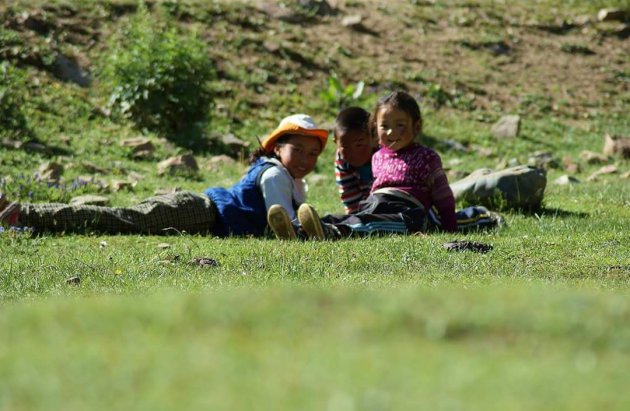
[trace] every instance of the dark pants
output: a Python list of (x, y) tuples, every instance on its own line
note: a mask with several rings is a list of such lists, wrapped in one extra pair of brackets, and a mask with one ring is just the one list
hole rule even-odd
[(358, 235), (363, 236), (373, 234), (389, 234), (393, 233), (406, 234), (426, 231), (428, 221), (426, 212), (423, 206), (415, 204), (400, 197), (388, 194), (377, 193), (371, 195), (365, 200), (361, 202), (357, 213), (345, 215), (327, 215), (321, 218), (322, 222), (335, 225), (342, 236)]
[(211, 230), (216, 218), (216, 208), (209, 198), (204, 195), (188, 192), (179, 192), (170, 194), (151, 197), (134, 206), (128, 208), (85, 205), (74, 205), (58, 203), (22, 204), (19, 220), (20, 225), (31, 227), (36, 231), (95, 231), (112, 234), (177, 234), (182, 232), (193, 233), (205, 233)]

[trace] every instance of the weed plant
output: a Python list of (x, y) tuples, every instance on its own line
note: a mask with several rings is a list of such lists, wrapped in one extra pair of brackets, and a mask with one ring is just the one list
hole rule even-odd
[(213, 99), (210, 82), (214, 76), (213, 64), (206, 52), (206, 45), (193, 34), (181, 32), (167, 21), (156, 21), (156, 16), (149, 13), (146, 7), (141, 7), (121, 36), (112, 42), (108, 53), (104, 58), (104, 78), (107, 85), (112, 91), (108, 103), (115, 113), (124, 118), (132, 120), (138, 128), (151, 130), (167, 136), (177, 141), (190, 143), (191, 134), (203, 128), (208, 119)]

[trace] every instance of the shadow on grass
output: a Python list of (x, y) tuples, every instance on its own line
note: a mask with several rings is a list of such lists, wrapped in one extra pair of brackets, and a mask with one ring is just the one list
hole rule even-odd
[(544, 216), (562, 218), (585, 218), (590, 217), (590, 213), (564, 210), (557, 208), (548, 208), (544, 206), (536, 209), (526, 209), (516, 210), (527, 216), (539, 218)]

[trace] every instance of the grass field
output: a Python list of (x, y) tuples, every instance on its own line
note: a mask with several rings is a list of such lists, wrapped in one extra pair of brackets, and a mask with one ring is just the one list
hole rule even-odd
[[(394, 236), (327, 242), (280, 242), (273, 239), (233, 238), (225, 239), (197, 236), (107, 236), (96, 233), (31, 235), (5, 229), (0, 232), (0, 410), (79, 409), (289, 409), (338, 410), (461, 409), (534, 410), (624, 410), (630, 408), (630, 294), (630, 205), (629, 160), (616, 156), (592, 165), (581, 156), (585, 150), (601, 153), (605, 133), (630, 137), (630, 57), (621, 22), (597, 22), (600, 7), (630, 8), (627, 1), (596, 2), (568, 1), (511, 2), (383, 1), (331, 1), (339, 14), (318, 16), (285, 2), (277, 9), (264, 8), (263, 2), (156, 2), (152, 12), (167, 10), (176, 26), (196, 31), (216, 66), (215, 102), (199, 141), (230, 133), (252, 145), (288, 112), (309, 112), (319, 123), (330, 126), (341, 103), (349, 101), (370, 109), (377, 97), (400, 86), (422, 97), (425, 142), (438, 150), (450, 172), (466, 173), (480, 167), (500, 168), (510, 162), (527, 163), (535, 152), (550, 152), (557, 164), (549, 167), (544, 208), (533, 214), (504, 210), (507, 227), (497, 232), (460, 235)], [(242, 162), (212, 167), (212, 156), (229, 150), (187, 145), (175, 136), (135, 128), (131, 123), (106, 114), (108, 91), (100, 71), (116, 46), (112, 41), (136, 11), (136, 2), (107, 1), (0, 2), (0, 58), (14, 69), (17, 81), (0, 90), (21, 90), (24, 123), (18, 132), (7, 132), (0, 117), (0, 190), (21, 201), (67, 201), (79, 194), (107, 195), (113, 205), (131, 205), (162, 189), (200, 190), (233, 184), (247, 168)], [(309, 180), (309, 200), (321, 213), (340, 212), (332, 166), (334, 148), (331, 140)], [(74, 57), (92, 74), (93, 84), (85, 88), (59, 79), (46, 58), (60, 53)], [(156, 165), (165, 158), (192, 152), (201, 167), (197, 175), (158, 175)], [(495, 140), (489, 129), (501, 115), (517, 113), (523, 121), (518, 139)], [(447, 252), (442, 244), (455, 239), (468, 239), (494, 245), (489, 254)], [(150, 158), (137, 159), (119, 142), (139, 135), (150, 139), (157, 148)], [(357, 99), (336, 95), (328, 89), (333, 71), (345, 87), (364, 81), (366, 90)], [(53, 186), (34, 178), (40, 166), (51, 160), (63, 166), (61, 181)], [(361, 14), (364, 28), (354, 31), (339, 24), (342, 16)], [(604, 165), (614, 165), (618, 172), (588, 179)], [(565, 186), (552, 183), (567, 173), (581, 183)], [(111, 183), (119, 179), (133, 183), (129, 189), (114, 190)], [(276, 16), (297, 9), (298, 23)], [(200, 257), (216, 260), (212, 267), (192, 263)], [(565, 168), (568, 159), (580, 166), (576, 172)]]

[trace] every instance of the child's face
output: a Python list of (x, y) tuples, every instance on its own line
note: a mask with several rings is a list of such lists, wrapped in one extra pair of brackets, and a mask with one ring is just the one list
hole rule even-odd
[(335, 139), (338, 148), (342, 158), (352, 166), (357, 167), (363, 166), (371, 161), (373, 146), (372, 139), (367, 131), (359, 130), (351, 130), (346, 132), (342, 132), (337, 135)]
[(282, 163), (294, 178), (303, 178), (312, 171), (315, 167), (318, 157), (321, 153), (322, 149), (320, 141), (315, 136), (295, 135), (290, 138), (287, 142), (281, 145), (276, 145), (274, 151)]
[(405, 111), (395, 108), (386, 106), (377, 112), (376, 125), (377, 133), (380, 144), (389, 148), (392, 150), (397, 151), (411, 144), (416, 136), (420, 131), (420, 122), (414, 123), (412, 118)]

